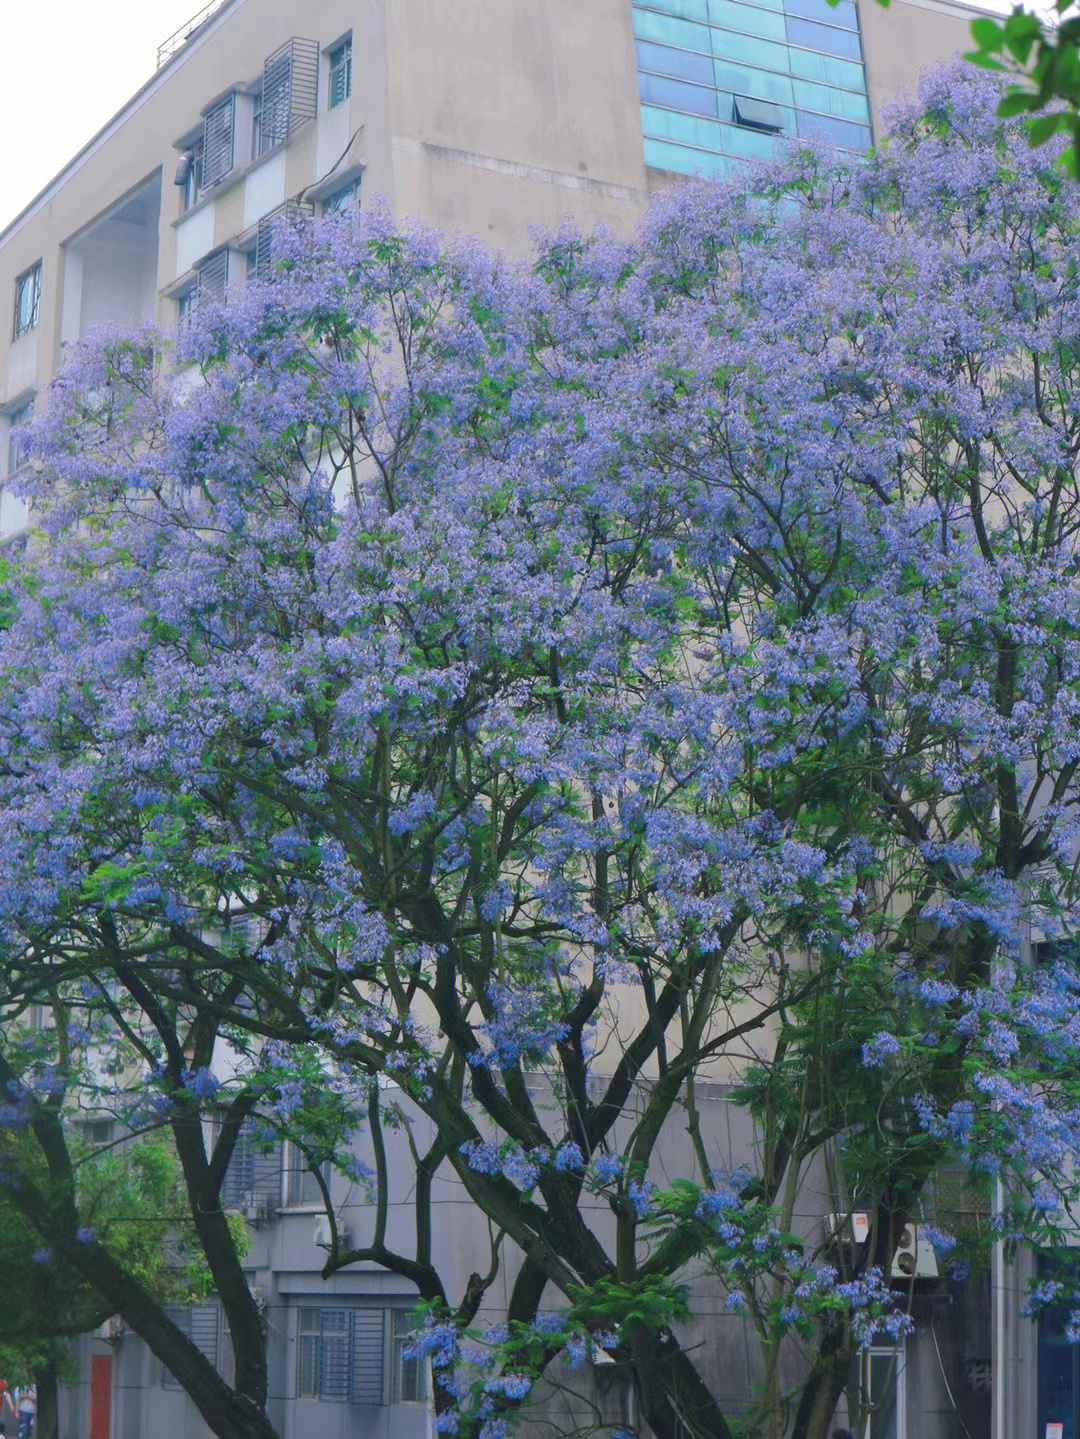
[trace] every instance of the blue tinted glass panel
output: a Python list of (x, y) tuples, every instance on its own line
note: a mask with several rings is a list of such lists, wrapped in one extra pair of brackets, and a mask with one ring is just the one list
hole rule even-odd
[(722, 148), (721, 126), (715, 121), (642, 105), (642, 124), (644, 133), (653, 138), (679, 142), (700, 148), (718, 150)]
[(732, 92), (791, 106), (794, 102), (792, 82), (788, 75), (778, 74), (717, 60), (715, 66), (717, 87)]
[(804, 111), (797, 111), (797, 132), (800, 137), (821, 139), (841, 148), (858, 152), (869, 150), (871, 143), (871, 133), (869, 127), (829, 116), (814, 115)]
[(722, 59), (737, 61), (743, 64), (783, 72), (789, 72), (789, 52), (787, 46), (755, 37), (736, 35), (729, 32), (713, 29), (712, 36), (714, 55)]
[(642, 39), (700, 50), (706, 53), (710, 52), (710, 32), (707, 26), (695, 24), (644, 10), (634, 9), (634, 34)]
[(687, 149), (667, 142), (646, 138), (644, 144), (646, 165), (682, 174), (697, 174), (720, 178), (728, 178), (738, 167), (738, 163), (718, 154)]
[(708, 56), (638, 40), (637, 45), (637, 56), (639, 69), (711, 86), (714, 82), (712, 61)]
[(708, 0), (648, 0), (650, 7), (673, 16), (691, 19), (708, 20)]
[(714, 89), (693, 85), (685, 82), (639, 73), (639, 93), (642, 100), (653, 104), (713, 117), (717, 116), (717, 96)]
[(742, 33), (755, 35), (783, 42), (787, 37), (784, 14), (780, 10), (773, 11), (762, 9), (752, 5), (738, 3), (738, 0), (710, 0), (710, 18), (713, 24)]
[(865, 88), (861, 64), (809, 51), (791, 49), (791, 71), (796, 76), (847, 89), (861, 91)]
[(865, 124), (869, 123), (869, 109), (866, 96), (832, 89), (826, 86), (795, 78), (792, 82), (795, 103), (800, 107), (821, 112)]
[(854, 30), (858, 29), (855, 6), (851, 0), (840, 0), (835, 6), (829, 4), (827, 0), (784, 0), (784, 8), (787, 14), (801, 17)]
[(744, 159), (757, 160), (767, 160), (775, 154), (777, 139), (775, 135), (733, 125), (726, 125), (722, 127), (723, 137), (723, 147), (726, 152)]
[(789, 16), (786, 21), (787, 37), (792, 44), (857, 61), (862, 60), (859, 36), (857, 32), (819, 24), (796, 17)]

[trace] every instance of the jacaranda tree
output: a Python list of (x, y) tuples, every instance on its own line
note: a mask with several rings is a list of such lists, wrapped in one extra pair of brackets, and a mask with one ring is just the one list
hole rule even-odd
[[(330, 1250), (329, 1270), (364, 1257), (411, 1279), (424, 1301), (440, 1431), (500, 1439), (542, 1375), (601, 1348), (626, 1368), (657, 1439), (827, 1435), (859, 1347), (911, 1323), (887, 1277), (900, 1232), (944, 1162), (1001, 1180), (1001, 1235), (1049, 1245), (1067, 1224), (1079, 1134), (1077, 978), (1068, 966), (1033, 963), (1031, 934), (1066, 943), (1074, 925), (1079, 695), (1080, 200), (1051, 157), (994, 115), (999, 91), (973, 71), (935, 78), (877, 153), (853, 169), (804, 148), (735, 186), (692, 185), (663, 194), (633, 244), (558, 231), (525, 269), (372, 215), (279, 231), (273, 276), (200, 311), (165, 364), (147, 335), (81, 346), (34, 423), (36, 537), (7, 561), (0, 752), (0, 900), (7, 1002), (67, 996), (85, 1029), (47, 1063), (0, 1052), (12, 1134), (35, 1136), (49, 1181), (11, 1194), (45, 1241), (98, 1288), (173, 1370), (222, 1439), (269, 1434), (262, 1324), (218, 1196), (243, 1121), (292, 1135), (314, 1161), (343, 1163), (361, 1121), (374, 1153), (371, 1242)], [(113, 1042), (116, 1074), (173, 1134), (197, 1231), (233, 1337), (236, 1381), (227, 1385), (80, 1217), (63, 1132), (79, 1065)], [(683, 1340), (703, 1271), (757, 1336), (760, 1384), (742, 1417), (727, 1415)], [(432, 1240), (434, 1174), (452, 1175), (498, 1236), (495, 1264), (470, 1276)], [(796, 1195), (810, 1172), (829, 1174), (833, 1210), (869, 1213), (869, 1238), (838, 1249), (796, 1224)], [(737, 1085), (758, 1140), (732, 1172), (696, 1096), (709, 1077)], [(382, 1124), (424, 1118), (437, 1137), (404, 1178), (385, 1162)], [(402, 1255), (386, 1244), (386, 1202), (395, 1183), (416, 1194), (416, 1246)], [(694, 1165), (661, 1177), (656, 1148), (672, 1125), (690, 1131)], [(498, 1261), (514, 1276), (498, 1327), (478, 1328)]]

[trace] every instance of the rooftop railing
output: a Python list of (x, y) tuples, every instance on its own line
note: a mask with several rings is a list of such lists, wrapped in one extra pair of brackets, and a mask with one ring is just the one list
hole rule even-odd
[(161, 68), (174, 54), (178, 52), (213, 13), (223, 4), (225, 0), (207, 0), (209, 1), (157, 47), (157, 68)]

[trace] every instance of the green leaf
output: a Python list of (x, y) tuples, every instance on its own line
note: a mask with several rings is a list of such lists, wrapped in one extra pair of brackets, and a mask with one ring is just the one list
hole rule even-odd
[(1007, 93), (998, 106), (997, 114), (1002, 118), (1011, 118), (1030, 111), (1036, 102), (1036, 98), (1032, 93), (1016, 90)]
[(980, 17), (972, 22), (971, 29), (972, 36), (981, 50), (990, 52), (1003, 49), (1005, 41), (1005, 34), (1004, 27), (996, 21), (988, 17)]
[(1071, 118), (1063, 112), (1049, 114), (1039, 115), (1030, 121), (1028, 127), (1029, 142), (1034, 148), (1044, 143), (1060, 130), (1068, 127)]

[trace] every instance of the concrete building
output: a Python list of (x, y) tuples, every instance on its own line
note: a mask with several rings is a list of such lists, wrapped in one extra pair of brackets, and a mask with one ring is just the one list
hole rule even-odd
[[(695, 173), (729, 176), (788, 136), (820, 136), (857, 155), (881, 132), (888, 103), (911, 89), (921, 69), (968, 47), (971, 11), (948, 0), (893, 0), (887, 11), (867, 0), (529, 0), (214, 0), (162, 45), (155, 74), (0, 235), (0, 382), (0, 534), (19, 531), (26, 514), (4, 485), (22, 461), (10, 434), (59, 368), (64, 347), (104, 322), (176, 324), (203, 293), (241, 286), (265, 261), (268, 223), (291, 204), (332, 211), (384, 198), (393, 212), (524, 253), (530, 228), (570, 217), (628, 233), (656, 188)], [(402, 1282), (364, 1265), (322, 1282), (318, 1195), (286, 1149), (265, 1154), (251, 1143), (234, 1160), (231, 1199), (251, 1221), (251, 1281), (266, 1303), (275, 1419), (286, 1439), (362, 1434), (373, 1439), (417, 1439), (427, 1430), (424, 1378), (403, 1349), (412, 1297)], [(918, 1299), (928, 1320), (906, 1350), (870, 1354), (867, 1380), (890, 1399), (868, 1439), (975, 1439), (989, 1431), (990, 1303), (971, 1304), (926, 1277)], [(191, 1405), (136, 1337), (109, 1328), (82, 1346), (81, 1383), (65, 1395), (61, 1439), (133, 1439), (154, 1433), (202, 1439), (207, 1432)], [(1022, 1435), (1056, 1418), (1059, 1393), (1080, 1413), (1080, 1368), (1047, 1327), (1043, 1408), (1038, 1409), (1034, 1329), (1018, 1322), (1010, 1300), (995, 1330), (1009, 1397), (997, 1401), (998, 1434)], [(736, 1402), (752, 1379), (737, 1325), (704, 1295), (703, 1366), (725, 1400)], [(437, 1196), (441, 1240), (469, 1272), (488, 1243), (486, 1229), (447, 1184)], [(206, 1352), (229, 1365), (220, 1311), (210, 1304), (183, 1319)], [(710, 1102), (713, 1124), (728, 1133), (733, 1165), (753, 1139), (718, 1083)], [(334, 1199), (345, 1224), (363, 1230), (363, 1190), (337, 1180)], [(598, 1379), (597, 1403), (611, 1421), (634, 1422), (627, 1393)], [(808, 1234), (834, 1204), (823, 1187), (800, 1203)], [(670, 1172), (678, 1173), (681, 1133), (671, 1138)], [(405, 1200), (392, 1222), (408, 1228)]]
[[(258, 262), (260, 225), (291, 201), (329, 210), (382, 196), (394, 211), (518, 251), (527, 249), (529, 228), (573, 215), (586, 227), (602, 223), (624, 233), (633, 227), (651, 190), (677, 174), (728, 174), (745, 159), (768, 155), (777, 135), (821, 135), (856, 153), (881, 129), (884, 108), (929, 64), (966, 47), (970, 12), (949, 0), (894, 0), (886, 13), (870, 0), (724, 0), (466, 0), (328, 0), (299, 8), (285, 0), (214, 0), (160, 47), (157, 72), (0, 235), (0, 308), (7, 305), (11, 322), (0, 325), (0, 488), (21, 459), (5, 437), (58, 368), (63, 347), (102, 322), (176, 321), (202, 290), (239, 285)], [(20, 505), (0, 489), (0, 533), (23, 524)]]

